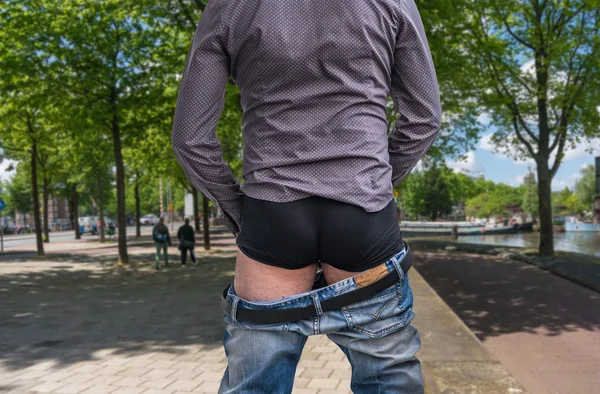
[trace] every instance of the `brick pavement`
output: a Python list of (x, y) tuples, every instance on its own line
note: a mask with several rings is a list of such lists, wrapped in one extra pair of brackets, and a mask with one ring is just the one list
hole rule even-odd
[[(130, 253), (136, 269), (116, 266), (116, 250), (84, 253), (77, 251), (43, 260), (3, 260), (0, 265), (0, 391), (15, 394), (52, 393), (63, 394), (127, 393), (136, 394), (215, 393), (227, 362), (221, 346), (222, 326), (220, 322), (220, 290), (232, 279), (234, 250), (232, 239), (219, 235), (215, 240), (216, 248), (211, 252), (197, 251), (200, 263), (198, 267), (178, 268), (175, 248), (170, 249), (173, 267), (154, 274), (152, 268), (153, 256), (148, 247), (131, 247)], [(506, 392), (509, 387), (520, 393), (519, 385), (494, 361), (483, 350), (451, 312), (450, 324), (438, 319), (447, 308), (415, 272), (410, 276), (416, 280), (415, 294), (432, 306), (421, 307), (425, 317), (420, 327), (425, 344), (431, 338), (445, 343), (450, 336), (456, 344), (440, 351), (427, 345), (421, 353), (429, 393), (446, 392), (437, 384), (448, 376), (466, 373), (472, 379), (463, 382), (475, 388), (484, 380), (502, 386), (500, 391), (469, 390), (474, 393)], [(350, 393), (350, 366), (342, 352), (324, 336), (309, 338), (296, 374), (294, 393)], [(440, 334), (435, 325), (447, 326), (452, 331)], [(467, 369), (479, 370), (484, 366), (482, 374)]]

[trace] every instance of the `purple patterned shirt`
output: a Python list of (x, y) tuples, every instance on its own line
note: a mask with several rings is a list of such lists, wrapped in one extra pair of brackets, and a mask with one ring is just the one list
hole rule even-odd
[[(439, 132), (441, 113), (438, 87), (434, 67), (419, 13), (413, 0), (211, 0), (200, 21), (189, 54), (179, 93), (172, 137), (174, 150), (191, 183), (223, 211), (235, 235), (240, 229), (243, 193), (253, 198), (277, 202), (287, 202), (311, 196), (319, 196), (357, 205), (370, 212), (382, 210), (393, 197), (393, 186), (404, 178), (433, 143)], [(224, 105), (225, 86), (230, 76), (240, 90), (243, 113), (243, 137), (244, 141), (243, 192), (225, 161), (215, 131)], [(388, 92), (399, 114), (396, 127), (388, 138), (386, 110)]]

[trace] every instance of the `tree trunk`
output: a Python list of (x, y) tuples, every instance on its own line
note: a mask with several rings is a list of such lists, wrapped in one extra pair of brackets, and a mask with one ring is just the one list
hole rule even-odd
[(210, 250), (210, 245), (209, 222), (209, 218), (208, 213), (209, 207), (209, 201), (206, 196), (202, 195), (203, 201), (203, 222), (204, 242), (204, 246), (205, 250)]
[(38, 256), (45, 256), (42, 235), (42, 230), (40, 214), (40, 208), (38, 188), (37, 177), (37, 143), (34, 138), (32, 142), (31, 155), (31, 180), (32, 184), (33, 204), (34, 226), (35, 226), (36, 236), (37, 252)]
[(200, 231), (200, 225), (199, 204), (199, 197), (198, 192), (194, 187), (192, 192), (193, 198), (193, 211), (195, 227), (195, 231), (198, 232)]
[(135, 193), (136, 225), (136, 238), (140, 238), (141, 236), (141, 222), (140, 224), (141, 216), (140, 204), (139, 189), (139, 182), (136, 181), (134, 192)]
[[(116, 108), (114, 108), (111, 131), (112, 132), (115, 161), (116, 171), (117, 201), (117, 214), (119, 262), (122, 264), (128, 264), (126, 223), (125, 210), (125, 181), (124, 166), (121, 147), (121, 141), (119, 125), (116, 110)], [(116, 96), (116, 91), (112, 93)]]
[(105, 243), (106, 240), (105, 235), (104, 209), (104, 197), (103, 195), (104, 191), (103, 178), (101, 175), (98, 177), (99, 183), (99, 192), (98, 203), (99, 213), (98, 228), (100, 239), (100, 243)]
[(75, 239), (81, 239), (81, 235), (78, 223), (78, 197), (77, 188), (76, 184), (72, 184), (71, 189), (71, 219), (73, 227), (75, 231)]
[(543, 161), (537, 164), (538, 184), (538, 189), (539, 201), (538, 201), (540, 225), (540, 231), (539, 254), (542, 256), (550, 256), (554, 254), (552, 209), (551, 198), (551, 181), (552, 181), (549, 169), (547, 167), (547, 161)]
[(43, 235), (44, 233), (43, 242), (45, 243), (49, 243), (49, 214), (48, 210), (49, 190), (49, 181), (45, 176), (43, 179)]

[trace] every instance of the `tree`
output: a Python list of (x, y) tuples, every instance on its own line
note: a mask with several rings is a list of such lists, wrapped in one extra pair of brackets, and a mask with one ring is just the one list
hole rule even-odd
[(17, 166), (17, 170), (13, 177), (7, 182), (3, 182), (4, 190), (3, 194), (7, 207), (5, 213), (10, 216), (16, 219), (16, 212), (19, 212), (25, 215), (33, 213), (33, 203), (31, 185), (31, 181), (29, 175), (30, 171), (24, 163)]
[(66, 0), (52, 6), (48, 12), (53, 15), (51, 28), (55, 35), (55, 44), (58, 49), (54, 55), (58, 62), (65, 68), (68, 78), (65, 82), (65, 88), (84, 99), (93, 114), (92, 118), (102, 125), (112, 140), (116, 174), (119, 261), (124, 264), (128, 263), (126, 236), (125, 186), (126, 180), (123, 146), (127, 146), (130, 134), (144, 131), (127, 128), (127, 121), (135, 115), (136, 110), (147, 105), (148, 97), (170, 79), (175, 81), (175, 74), (164, 65), (163, 59), (170, 56), (171, 29), (167, 20), (159, 12), (161, 8), (159, 2), (148, 0), (107, 0), (100, 2), (86, 2), (82, 5), (80, 0)]
[(585, 207), (584, 210), (592, 210), (596, 195), (595, 174), (595, 167), (592, 165), (588, 165), (581, 169), (580, 173), (582, 177), (576, 181), (575, 186), (575, 191), (574, 195), (582, 206)]
[(407, 211), (413, 215), (423, 215), (434, 221), (441, 216), (448, 214), (452, 212), (452, 202), (448, 184), (440, 168), (434, 165), (422, 173), (415, 173), (411, 174), (407, 184), (404, 203)]
[(531, 213), (532, 216), (537, 217), (539, 213), (539, 203), (537, 183), (534, 173), (530, 169), (524, 179), (524, 191), (522, 203), (522, 207), (525, 212)]
[(521, 188), (516, 188), (500, 183), (494, 185), (494, 186), (467, 201), (465, 211), (467, 215), (479, 218), (486, 218), (497, 215), (507, 215), (506, 206), (511, 205), (521, 204), (523, 197)]
[(551, 183), (563, 160), (565, 148), (600, 133), (600, 114), (596, 108), (600, 100), (599, 77), (600, 41), (597, 36), (600, 25), (600, 4), (598, 0), (547, 1), (543, 0), (482, 0), (463, 3), (463, 21), (456, 24), (455, 29), (460, 38), (459, 46), (473, 58), (462, 71), (471, 77), (459, 89), (471, 93), (471, 102), (475, 102), (491, 116), (491, 124), (497, 127), (492, 139), (500, 149), (505, 149), (518, 159), (531, 158), (536, 162), (539, 202), (540, 230), (539, 255), (552, 255), (554, 251), (552, 231)]
[(19, 0), (5, 0), (0, 5), (0, 58), (2, 62), (3, 71), (0, 75), (0, 146), (6, 155), (17, 161), (27, 162), (30, 173), (34, 222), (38, 255), (44, 256), (44, 249), (42, 239), (42, 224), (40, 216), (38, 177), (43, 174), (39, 167), (45, 165), (44, 149), (52, 139), (49, 120), (56, 104), (52, 98), (53, 93), (57, 88), (57, 65), (52, 53), (52, 38), (47, 28), (52, 19), (46, 11), (47, 1)]

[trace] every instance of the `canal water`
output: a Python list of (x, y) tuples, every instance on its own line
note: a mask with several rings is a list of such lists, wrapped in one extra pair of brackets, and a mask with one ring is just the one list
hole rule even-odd
[[(600, 232), (562, 232), (554, 234), (555, 250), (578, 253), (600, 257)], [(456, 242), (463, 243), (496, 245), (522, 247), (531, 248), (537, 248), (539, 241), (539, 233), (535, 232), (526, 233), (467, 236), (459, 237)], [(451, 237), (442, 237), (446, 240), (451, 240)], [(440, 239), (441, 237), (435, 237), (435, 239)]]

